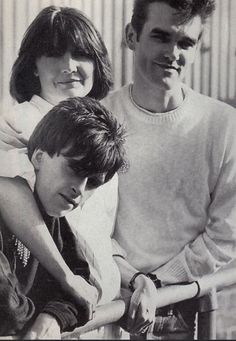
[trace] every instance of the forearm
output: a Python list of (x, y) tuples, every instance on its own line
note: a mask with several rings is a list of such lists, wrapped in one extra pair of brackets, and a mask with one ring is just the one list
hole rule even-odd
[(122, 287), (128, 289), (130, 281), (132, 278), (139, 270), (136, 269), (126, 261), (123, 257), (117, 256), (113, 256), (114, 259), (117, 264), (118, 267), (121, 275), (121, 281)]
[(233, 241), (225, 241), (212, 238), (209, 238), (209, 234), (205, 232), (200, 235), (192, 242), (186, 245), (182, 251), (162, 266), (152, 272), (156, 274), (163, 284), (169, 284), (187, 281), (193, 281), (207, 274), (213, 273), (221, 267), (225, 265), (233, 259), (233, 254), (228, 250), (232, 249), (232, 245)]
[(73, 274), (64, 261), (55, 244), (43, 220), (36, 203), (32, 192), (24, 180), (19, 178), (16, 179), (0, 178), (0, 204), (2, 217), (6, 224), (13, 234), (23, 242), (32, 253), (47, 270), (58, 280), (62, 283)]

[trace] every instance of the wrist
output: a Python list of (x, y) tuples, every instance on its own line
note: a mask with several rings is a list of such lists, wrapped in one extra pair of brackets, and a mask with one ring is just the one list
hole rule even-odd
[(140, 279), (141, 275), (142, 277), (145, 276), (145, 273), (141, 272), (136, 272), (132, 277), (129, 282), (128, 287), (131, 292), (134, 292), (136, 288), (135, 282), (136, 284), (137, 282), (139, 277)]
[(160, 279), (158, 279), (156, 275), (152, 273), (147, 273), (146, 276), (151, 279), (157, 289), (162, 287), (162, 284)]
[(155, 274), (151, 273), (136, 272), (131, 279), (128, 285), (128, 289), (129, 288), (131, 292), (134, 292), (137, 287), (142, 286), (145, 280), (146, 281), (152, 281), (156, 288), (160, 288), (162, 286), (160, 281)]

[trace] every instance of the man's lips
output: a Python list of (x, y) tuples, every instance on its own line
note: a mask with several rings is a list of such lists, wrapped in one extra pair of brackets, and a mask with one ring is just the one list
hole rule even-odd
[(157, 62), (155, 62), (155, 64), (164, 69), (172, 69), (179, 73), (180, 71), (180, 67), (176, 67), (173, 65), (165, 63)]

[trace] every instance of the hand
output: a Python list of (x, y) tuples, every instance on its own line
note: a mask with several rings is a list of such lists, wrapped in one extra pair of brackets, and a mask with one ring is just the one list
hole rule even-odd
[(54, 339), (56, 340), (61, 339), (61, 334), (60, 327), (57, 321), (54, 317), (50, 315), (45, 313), (40, 313), (33, 324), (29, 329), (25, 335), (23, 339), (25, 340), (42, 339)]
[(155, 298), (157, 290), (152, 280), (144, 275), (139, 275), (135, 280), (134, 286), (135, 290), (131, 297), (129, 309), (128, 313), (127, 326), (128, 331), (132, 334), (140, 334), (145, 332), (155, 319), (155, 313), (156, 309)]
[(87, 320), (91, 320), (95, 311), (98, 299), (98, 292), (96, 288), (88, 283), (84, 278), (78, 275), (72, 275), (67, 280), (65, 284), (64, 282), (63, 288), (66, 292), (73, 296), (76, 301), (78, 304), (83, 306), (86, 310)]
[(0, 149), (7, 150), (9, 150), (13, 148), (22, 148), (26, 146), (27, 144), (27, 139), (26, 139), (21, 135), (22, 133), (14, 124), (14, 123), (9, 120), (5, 117), (4, 116), (0, 116)]

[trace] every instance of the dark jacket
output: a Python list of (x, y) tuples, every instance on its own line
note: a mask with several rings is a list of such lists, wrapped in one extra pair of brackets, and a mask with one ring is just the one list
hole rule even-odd
[[(54, 316), (60, 324), (61, 332), (72, 330), (76, 327), (85, 324), (87, 321), (83, 307), (76, 305), (71, 297), (62, 290), (59, 284), (40, 264), (36, 258), (31, 255), (26, 266), (24, 266), (22, 261), (17, 253), (14, 236), (5, 225), (0, 216), (0, 335), (12, 334), (27, 329), (39, 313), (47, 313)], [(66, 219), (49, 217), (43, 209), (37, 197), (36, 198), (37, 202), (46, 224), (58, 248), (64, 259), (74, 274), (81, 275), (88, 281), (89, 275), (88, 263), (80, 258), (80, 254), (78, 251), (79, 246), (73, 233)]]

